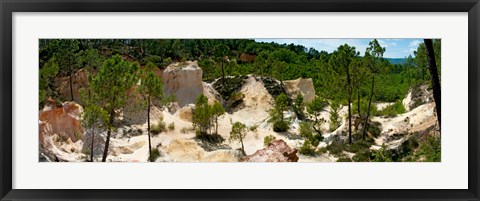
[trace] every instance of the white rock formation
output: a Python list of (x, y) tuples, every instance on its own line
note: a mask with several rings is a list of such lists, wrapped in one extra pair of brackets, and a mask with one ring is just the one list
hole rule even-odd
[(290, 96), (295, 97), (300, 93), (303, 95), (304, 99), (304, 103), (308, 103), (312, 101), (315, 97), (315, 91), (312, 79), (310, 78), (305, 79), (303, 78), (299, 78), (295, 80), (289, 80), (283, 81), (285, 88), (286, 91)]
[(169, 65), (163, 72), (163, 79), (165, 95), (174, 95), (180, 107), (184, 106), (191, 103), (195, 103), (196, 99), (199, 95), (203, 93), (202, 74), (202, 69), (198, 65), (196, 61), (186, 61), (188, 62), (177, 63)]

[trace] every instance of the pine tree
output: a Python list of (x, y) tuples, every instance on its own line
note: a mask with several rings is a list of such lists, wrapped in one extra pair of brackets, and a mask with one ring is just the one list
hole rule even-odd
[(140, 87), (138, 89), (139, 93), (143, 96), (146, 102), (147, 106), (147, 129), (149, 148), (149, 161), (153, 163), (151, 143), (150, 124), (150, 112), (152, 104), (152, 100), (159, 99), (163, 99), (163, 86), (161, 78), (154, 74), (153, 69), (157, 68), (152, 62), (148, 62), (143, 71), (141, 83)]
[(106, 141), (104, 151), (102, 158), (102, 162), (105, 162), (107, 157), (111, 134), (113, 130), (113, 125), (117, 109), (121, 109), (126, 103), (128, 96), (127, 91), (135, 85), (139, 79), (138, 76), (139, 63), (133, 63), (123, 60), (120, 55), (116, 55), (111, 58), (106, 60), (95, 76), (89, 76), (89, 87), (92, 93), (92, 98), (108, 113), (108, 127)]

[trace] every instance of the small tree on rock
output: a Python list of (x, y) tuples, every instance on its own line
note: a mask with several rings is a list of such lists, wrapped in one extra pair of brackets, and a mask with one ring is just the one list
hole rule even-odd
[(246, 137), (248, 130), (245, 124), (243, 124), (239, 122), (234, 122), (236, 123), (233, 123), (231, 132), (230, 133), (230, 141), (239, 141), (241, 144), (242, 155), (246, 155), (244, 148), (243, 139)]
[(325, 121), (323, 118), (319, 118), (320, 114), (324, 109), (327, 105), (327, 102), (322, 99), (323, 98), (317, 97), (308, 104), (307, 109), (308, 113), (314, 117), (314, 121), (312, 124), (312, 128), (320, 135), (322, 134), (320, 130), (320, 128), (321, 124)]

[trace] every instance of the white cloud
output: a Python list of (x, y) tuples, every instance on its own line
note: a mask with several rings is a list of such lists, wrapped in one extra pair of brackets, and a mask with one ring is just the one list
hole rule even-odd
[(414, 40), (410, 42), (409, 45), (411, 47), (418, 47), (418, 45), (422, 42), (419, 40)]

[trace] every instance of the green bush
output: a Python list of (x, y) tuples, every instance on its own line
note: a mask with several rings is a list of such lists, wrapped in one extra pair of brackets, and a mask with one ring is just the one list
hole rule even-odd
[(341, 143), (333, 142), (331, 144), (326, 147), (326, 148), (329, 152), (331, 154), (335, 156), (338, 156), (343, 155), (344, 144), (343, 146)]
[(286, 121), (276, 121), (275, 123), (274, 121), (273, 127), (273, 131), (276, 132), (284, 132), (288, 130), (289, 128), (289, 123)]
[(400, 100), (398, 101), (397, 101), (393, 104), (386, 107), (382, 110), (377, 113), (377, 117), (378, 116), (395, 117), (396, 115), (401, 114), (406, 112), (405, 108), (402, 102)]
[(435, 136), (429, 136), (424, 143), (421, 144), (418, 151), (417, 156), (419, 158), (424, 158), (424, 161), (429, 162), (440, 162), (441, 160), (441, 145), (440, 138)]
[(340, 106), (338, 102), (334, 101), (333, 101), (331, 105), (330, 114), (330, 121), (329, 128), (330, 132), (332, 132), (336, 130), (340, 125), (341, 121), (339, 114), (339, 112)]
[(349, 158), (345, 156), (343, 156), (339, 158), (338, 157), (337, 162), (351, 162), (353, 161)]
[(176, 123), (172, 122), (168, 125), (168, 130), (171, 131), (175, 130), (175, 124)]
[(319, 148), (317, 151), (317, 154), (321, 154), (319, 155), (327, 153), (327, 151), (328, 151), (326, 147), (321, 147), (323, 148)]
[(317, 133), (315, 135), (313, 132), (311, 123), (307, 122), (304, 122), (300, 123), (300, 129), (299, 127), (300, 133), (300, 134), (304, 139), (308, 140), (313, 147), (317, 147), (322, 140), (323, 142), (323, 136)]
[(210, 134), (199, 132), (197, 130), (195, 138), (202, 141), (202, 142), (206, 142), (210, 143), (217, 144), (224, 142), (225, 140), (221, 135), (215, 134)]
[(358, 162), (370, 162), (371, 160), (371, 151), (369, 149), (366, 149), (362, 150), (356, 153), (352, 158), (353, 161)]
[(380, 136), (381, 132), (381, 123), (377, 122), (374, 122), (370, 121), (369, 124), (368, 129), (368, 133), (370, 133), (373, 137), (378, 138), (376, 137)]
[(382, 144), (382, 147), (378, 150), (372, 152), (372, 161), (375, 162), (392, 162), (392, 155), (391, 151), (388, 150), (385, 144)]
[(249, 127), (249, 130), (252, 132), (257, 132), (258, 128), (258, 125), (253, 125)]
[[(239, 91), (245, 82), (246, 76), (236, 76), (232, 77), (225, 77), (224, 83), (221, 78), (213, 84), (214, 89), (217, 90), (224, 100), (228, 100), (234, 93)], [(225, 85), (222, 84), (225, 83)]]
[(270, 143), (272, 141), (275, 139), (276, 139), (276, 137), (272, 135), (269, 135), (264, 137), (264, 142), (263, 142), (265, 147), (267, 147)]
[(351, 144), (346, 145), (346, 150), (349, 152), (353, 153), (357, 153), (362, 152), (369, 149), (372, 144), (371, 142), (360, 140), (356, 140), (358, 141), (355, 141)]
[(159, 156), (160, 158), (160, 153), (158, 149), (153, 149), (150, 154), (149, 159), (149, 161), (154, 162)]
[(165, 132), (166, 130), (166, 125), (164, 121), (163, 123), (163, 118), (159, 120), (157, 124), (153, 124), (150, 129), (151, 133), (155, 136), (161, 133), (161, 132)]
[(308, 155), (312, 156), (316, 154), (315, 151), (315, 147), (311, 146), (312, 142), (311, 142), (307, 139), (299, 149), (299, 153), (304, 155)]
[[(364, 98), (360, 99), (360, 111), (362, 116), (366, 116), (366, 115), (368, 111), (368, 106), (369, 102), (367, 98), (363, 99)], [(370, 108), (370, 116), (377, 116), (378, 112), (376, 104), (372, 101)], [(354, 99), (353, 103), (352, 101), (352, 109), (351, 107), (352, 114), (358, 114), (358, 103), (357, 99)]]

